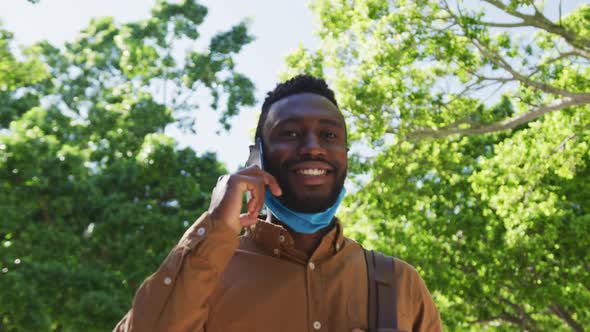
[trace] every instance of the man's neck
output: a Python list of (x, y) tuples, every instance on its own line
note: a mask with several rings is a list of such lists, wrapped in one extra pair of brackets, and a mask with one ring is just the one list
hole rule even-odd
[(284, 227), (289, 233), (293, 239), (295, 248), (305, 253), (310, 258), (319, 245), (324, 236), (331, 230), (334, 224), (332, 223), (328, 226), (314, 233), (309, 234), (301, 233), (296, 232), (289, 228), (286, 224), (282, 222), (273, 215), (270, 212), (266, 220), (272, 223), (280, 225)]

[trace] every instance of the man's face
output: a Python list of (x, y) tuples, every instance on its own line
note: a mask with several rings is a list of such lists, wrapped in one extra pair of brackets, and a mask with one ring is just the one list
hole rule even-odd
[(300, 93), (280, 100), (272, 104), (263, 127), (264, 165), (266, 170), (276, 177), (283, 192), (279, 199), (286, 207), (299, 212), (312, 213), (324, 211), (334, 204), (343, 186), (347, 171), (347, 155), (345, 122), (341, 113), (329, 100), (319, 95), (310, 93)]

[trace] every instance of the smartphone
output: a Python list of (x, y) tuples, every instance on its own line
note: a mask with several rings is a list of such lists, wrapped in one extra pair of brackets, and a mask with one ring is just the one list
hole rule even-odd
[[(262, 143), (260, 138), (257, 138), (255, 144), (250, 147), (250, 154), (247, 161), (245, 166), (248, 167), (252, 165), (256, 165), (257, 166), (261, 169), (265, 169), (263, 167), (263, 156)], [(247, 202), (251, 199), (251, 195), (250, 192), (246, 192), (246, 202)], [(263, 209), (264, 211), (264, 206)]]
[(250, 154), (246, 163), (246, 167), (253, 165), (257, 165), (260, 169), (264, 169), (263, 164), (263, 156), (262, 143), (260, 138), (257, 138), (255, 144), (250, 147)]

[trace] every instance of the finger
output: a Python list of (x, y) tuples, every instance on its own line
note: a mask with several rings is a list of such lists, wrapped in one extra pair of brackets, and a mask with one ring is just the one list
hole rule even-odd
[[(246, 204), (246, 209), (247, 213), (252, 214), (254, 213), (261, 197), (259, 196), (262, 196), (258, 193), (261, 191), (256, 189), (258, 188), (256, 187), (263, 186), (262, 182), (258, 180), (258, 181), (250, 179), (246, 179), (246, 181), (253, 181), (246, 184), (246, 192), (249, 193), (249, 199)], [(253, 182), (260, 182), (257, 184), (251, 182)]]
[(259, 170), (261, 170), (261, 168), (259, 166), (255, 165), (251, 165), (241, 169), (237, 172), (238, 174), (247, 175), (251, 175), (258, 174)]
[(257, 218), (261, 210), (264, 205), (265, 199), (265, 187), (263, 182), (261, 182), (261, 185), (256, 187), (252, 192), (253, 196), (257, 197), (256, 201), (253, 204), (253, 209), (251, 212), (251, 217), (255, 219)]
[(269, 173), (261, 169), (257, 165), (253, 165), (239, 171), (239, 173), (250, 176), (262, 176), (264, 180), (264, 184), (269, 186), (271, 193), (276, 196), (279, 196), (283, 193), (275, 177)]
[(247, 227), (256, 224), (258, 220), (257, 218), (252, 219), (248, 213), (242, 213), (244, 214), (240, 214), (240, 223), (243, 227)]
[(257, 218), (264, 204), (264, 195), (265, 194), (261, 193), (255, 197), (260, 197), (255, 199), (253, 197), (247, 204), (247, 212), (253, 219)]
[(282, 195), (282, 190), (279, 185), (278, 182), (274, 176), (267, 172), (263, 170), (260, 170), (264, 178), (266, 186), (267, 185), (268, 185), (270, 190), (273, 195), (278, 196)]
[(247, 213), (250, 214), (254, 212), (256, 208), (257, 202), (257, 198), (253, 198), (255, 197), (251, 194), (250, 193), (250, 198), (247, 203), (246, 208)]
[(253, 218), (257, 218), (258, 214), (260, 211), (264, 203), (264, 190), (265, 186), (262, 178), (258, 176), (246, 176), (242, 175), (241, 180), (246, 184), (244, 189), (250, 193), (251, 199), (247, 203), (246, 209), (249, 215)]

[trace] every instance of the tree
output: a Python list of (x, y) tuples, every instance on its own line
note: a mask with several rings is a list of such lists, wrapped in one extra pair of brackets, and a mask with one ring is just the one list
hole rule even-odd
[(448, 331), (513, 330), (542, 331), (584, 331), (590, 324), (590, 223), (588, 186), (590, 172), (588, 148), (590, 129), (590, 6), (583, 5), (554, 21), (545, 16), (542, 2), (488, 0), (476, 2), (451, 1), (317, 0), (311, 5), (319, 20), (320, 47), (313, 52), (300, 48), (287, 58), (288, 75), (302, 71), (329, 77), (348, 119), (354, 153), (352, 167), (357, 191), (345, 201), (347, 207), (342, 216), (349, 234), (367, 245), (402, 258), (417, 266), (433, 293)]
[(180, 52), (200, 37), (198, 28), (207, 14), (207, 8), (191, 0), (176, 3), (158, 2), (147, 20), (118, 24), (111, 18), (94, 19), (75, 41), (59, 47), (43, 41), (14, 54), (9, 31), (0, 30), (0, 219), (0, 298), (0, 331), (103, 331), (111, 329), (129, 308), (133, 294), (144, 278), (154, 271), (184, 230), (207, 207), (211, 189), (224, 169), (213, 154), (198, 155), (190, 149), (179, 149), (174, 141), (163, 133), (167, 125), (178, 125), (190, 130), (199, 99), (211, 95), (212, 107), (220, 112), (220, 125), (229, 129), (228, 121), (242, 106), (254, 104), (253, 83), (234, 69), (234, 57), (252, 38), (244, 21), (212, 37), (206, 51)]

